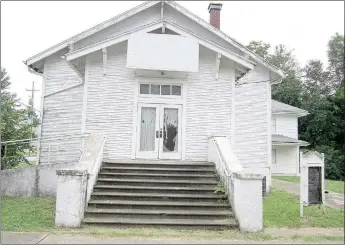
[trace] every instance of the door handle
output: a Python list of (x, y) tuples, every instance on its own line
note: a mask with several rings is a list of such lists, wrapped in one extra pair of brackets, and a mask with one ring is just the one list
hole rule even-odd
[(156, 138), (159, 138), (159, 132), (160, 131), (156, 130)]
[(162, 129), (160, 129), (160, 138), (162, 138)]

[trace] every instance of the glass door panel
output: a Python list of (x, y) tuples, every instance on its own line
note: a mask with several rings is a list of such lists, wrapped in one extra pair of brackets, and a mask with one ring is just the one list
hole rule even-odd
[(177, 152), (178, 150), (178, 109), (174, 108), (164, 108), (163, 117), (163, 123), (162, 127), (163, 135), (163, 152)]
[(161, 105), (160, 114), (160, 129), (163, 133), (163, 137), (161, 138), (159, 143), (160, 147), (159, 158), (162, 159), (181, 159), (181, 114), (182, 116), (181, 110), (181, 106), (177, 105)]
[(158, 158), (159, 137), (156, 133), (159, 129), (159, 106), (154, 104), (138, 104), (138, 130), (137, 137), (138, 135), (137, 142), (137, 155), (136, 153), (137, 158)]
[(140, 134), (140, 151), (154, 151), (155, 149), (155, 141), (156, 121), (156, 108), (154, 107), (142, 107), (141, 109)]

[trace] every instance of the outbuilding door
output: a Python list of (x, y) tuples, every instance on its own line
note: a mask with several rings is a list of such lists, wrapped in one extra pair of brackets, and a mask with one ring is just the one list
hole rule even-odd
[(309, 188), (308, 193), (309, 200), (307, 201), (311, 204), (318, 204), (322, 203), (321, 183), (321, 167), (309, 167), (308, 170), (308, 184)]
[(136, 158), (155, 159), (181, 159), (181, 142), (182, 122), (181, 118), (182, 112), (182, 105), (158, 104), (150, 104), (138, 103), (138, 110)]

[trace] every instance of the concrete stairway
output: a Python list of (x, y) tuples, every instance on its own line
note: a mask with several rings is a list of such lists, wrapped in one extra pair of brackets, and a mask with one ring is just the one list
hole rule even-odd
[(212, 163), (202, 162), (161, 161), (153, 162), (144, 161), (139, 163), (124, 163), (104, 162), (83, 219), (83, 224), (90, 224), (120, 226), (144, 226), (210, 228), (237, 228), (238, 224), (225, 195), (213, 193), (218, 182), (215, 173), (215, 167)]

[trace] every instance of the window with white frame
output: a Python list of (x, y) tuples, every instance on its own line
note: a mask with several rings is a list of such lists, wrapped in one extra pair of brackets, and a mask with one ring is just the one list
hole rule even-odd
[(276, 133), (276, 118), (272, 118), (271, 121), (271, 130), (272, 132), (270, 133)]
[(276, 149), (272, 149), (272, 164), (276, 164)]
[(139, 91), (141, 95), (152, 95), (171, 96), (181, 96), (182, 94), (182, 87), (181, 85), (177, 85), (159, 84), (140, 84), (140, 91)]

